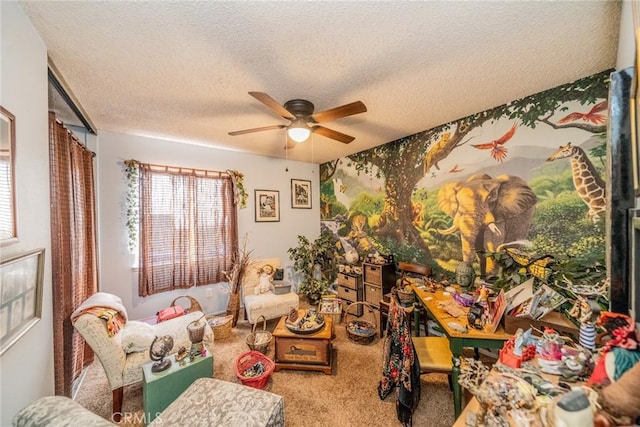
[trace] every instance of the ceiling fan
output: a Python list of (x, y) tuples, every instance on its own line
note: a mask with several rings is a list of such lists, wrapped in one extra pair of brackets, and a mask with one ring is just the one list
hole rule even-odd
[[(312, 132), (348, 144), (356, 138), (317, 124), (348, 116), (366, 112), (367, 108), (362, 102), (358, 101), (323, 111), (314, 113), (314, 105), (309, 101), (301, 99), (289, 100), (282, 106), (265, 92), (249, 92), (249, 94), (270, 108), (280, 116), (292, 122), (288, 125), (275, 125), (230, 132), (228, 134), (233, 136), (256, 132), (278, 129), (287, 128), (287, 133), (290, 139), (296, 142), (304, 142)], [(296, 144), (287, 144), (286, 149), (293, 148)]]

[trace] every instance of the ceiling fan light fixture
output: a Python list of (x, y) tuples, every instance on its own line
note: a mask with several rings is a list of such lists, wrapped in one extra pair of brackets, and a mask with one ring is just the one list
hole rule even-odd
[(311, 131), (304, 121), (300, 118), (296, 118), (288, 128), (287, 132), (290, 138), (298, 143), (306, 141), (310, 137)]

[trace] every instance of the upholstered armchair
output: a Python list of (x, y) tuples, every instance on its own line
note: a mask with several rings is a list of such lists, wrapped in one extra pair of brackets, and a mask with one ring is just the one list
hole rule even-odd
[[(274, 319), (280, 317), (289, 313), (291, 309), (297, 309), (299, 306), (299, 298), (298, 294), (290, 290), (280, 294), (273, 285), (268, 290), (263, 286), (261, 286), (260, 274), (266, 271), (274, 271), (282, 266), (278, 258), (271, 258), (269, 259), (261, 259), (253, 262), (246, 273), (242, 285), (242, 299), (245, 311), (245, 319), (254, 324), (260, 316), (264, 316), (266, 320)], [(276, 286), (279, 282), (273, 282)], [(269, 265), (271, 268), (264, 268)]]
[[(182, 346), (189, 349), (191, 344), (187, 330), (187, 325), (203, 316), (203, 312), (197, 311), (154, 325), (142, 322), (128, 320), (126, 311), (122, 305), (120, 298), (114, 295), (103, 293), (97, 293), (88, 298), (70, 317), (74, 326), (87, 342), (100, 361), (105, 371), (112, 392), (113, 402), (113, 420), (119, 421), (122, 406), (123, 392), (123, 387), (132, 384), (142, 381), (143, 375), (142, 366), (151, 361), (149, 355), (149, 347), (155, 336), (170, 335), (175, 342), (170, 354), (175, 353)], [(121, 312), (125, 324), (111, 336), (107, 328), (107, 321), (96, 315), (85, 311), (85, 307), (103, 307), (116, 308)], [(204, 346), (211, 352), (213, 347), (213, 332), (210, 326), (205, 322)], [(114, 305), (109, 303), (104, 301), (113, 301)]]

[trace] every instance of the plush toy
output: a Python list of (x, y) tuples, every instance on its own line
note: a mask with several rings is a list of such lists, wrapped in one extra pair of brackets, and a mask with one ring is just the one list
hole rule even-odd
[(259, 280), (258, 286), (254, 289), (256, 294), (262, 294), (271, 292), (273, 288), (273, 278), (275, 270), (271, 265), (267, 264), (258, 270)]

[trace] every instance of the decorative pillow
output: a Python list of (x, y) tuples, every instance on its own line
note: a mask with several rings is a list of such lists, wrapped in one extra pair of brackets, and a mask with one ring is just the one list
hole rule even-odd
[(121, 331), (121, 342), (125, 352), (130, 353), (144, 351), (148, 350), (155, 337), (152, 326), (144, 322), (136, 321), (128, 321)]

